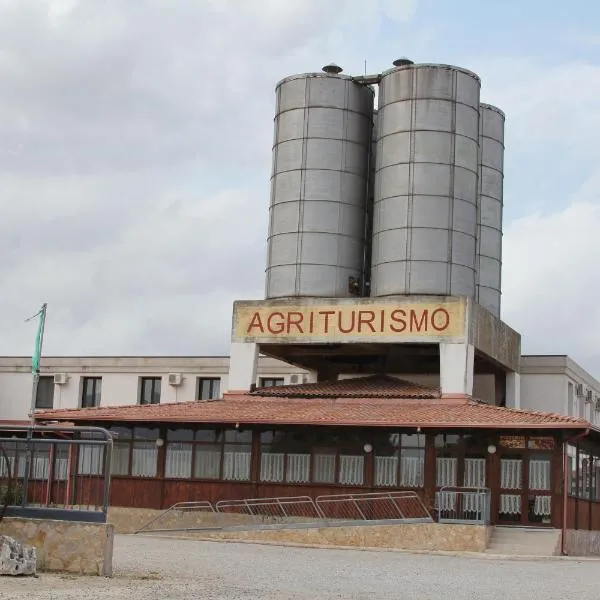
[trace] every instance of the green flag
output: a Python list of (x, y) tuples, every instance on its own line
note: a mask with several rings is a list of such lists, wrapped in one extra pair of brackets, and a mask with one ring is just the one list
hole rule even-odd
[(32, 373), (35, 373), (39, 371), (39, 367), (42, 349), (44, 326), (45, 326), (46, 310), (47, 305), (44, 303), (41, 309), (33, 318), (36, 316), (39, 316), (38, 324), (38, 328), (36, 336), (35, 348), (32, 357)]

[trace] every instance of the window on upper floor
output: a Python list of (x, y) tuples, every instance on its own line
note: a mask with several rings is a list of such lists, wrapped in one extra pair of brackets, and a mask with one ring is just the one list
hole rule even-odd
[(54, 385), (54, 376), (40, 376), (38, 382), (36, 394), (36, 398), (35, 409), (53, 409)]
[(567, 413), (570, 417), (574, 415), (574, 386), (572, 382), (569, 382), (568, 385), (567, 411)]
[(82, 384), (82, 388), (81, 407), (84, 408), (96, 407), (100, 406), (101, 396), (101, 391), (102, 377), (83, 377)]
[(152, 404), (160, 404), (161, 388), (161, 377), (142, 377), (140, 380), (140, 394), (139, 403), (143, 405)]
[(197, 385), (196, 400), (205, 400), (216, 399), (220, 397), (220, 378), (197, 378)]
[(284, 385), (284, 378), (260, 378), (259, 383), (259, 387), (272, 387), (277, 386)]

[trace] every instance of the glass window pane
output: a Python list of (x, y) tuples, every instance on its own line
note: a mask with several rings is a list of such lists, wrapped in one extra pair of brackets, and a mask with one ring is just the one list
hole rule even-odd
[(158, 449), (154, 441), (133, 441), (131, 472), (132, 476), (145, 477), (156, 477), (157, 471), (157, 463)]
[(196, 441), (205, 442), (213, 442), (217, 441), (217, 432), (212, 429), (203, 429), (196, 431), (195, 436)]
[(167, 441), (194, 441), (194, 432), (190, 429), (168, 429), (167, 434)]
[(251, 452), (251, 444), (226, 444), (224, 448), (223, 461), (223, 480), (248, 481), (250, 478)]
[(319, 449), (315, 451), (314, 458), (313, 481), (317, 483), (335, 483), (335, 478), (336, 452), (333, 450)]
[(165, 474), (165, 478), (190, 478), (192, 470), (192, 456), (193, 444), (172, 442), (166, 445)]
[(49, 409), (53, 408), (54, 386), (54, 380), (53, 376), (40, 376), (38, 382), (36, 397), (36, 408), (41, 409)]
[(159, 436), (159, 429), (155, 428), (135, 427), (133, 431), (135, 439), (146, 440), (156, 440)]
[(221, 455), (222, 447), (219, 445), (200, 444), (195, 446), (195, 468), (194, 477), (201, 479), (219, 479), (221, 467)]
[(108, 429), (112, 435), (114, 439), (122, 440), (127, 439), (132, 439), (132, 431), (130, 428), (122, 427), (112, 427)]
[(252, 430), (247, 430), (241, 431), (236, 429), (234, 430), (225, 430), (225, 441), (232, 443), (248, 443), (252, 441)]
[(220, 397), (220, 378), (199, 378), (198, 383), (198, 400), (204, 400), (215, 399)]
[(362, 485), (364, 480), (364, 455), (352, 454), (344, 454), (339, 455), (339, 483), (345, 485)]
[(113, 446), (113, 450), (111, 466), (111, 473), (114, 475), (129, 475), (129, 465), (130, 443), (123, 443), (115, 442)]

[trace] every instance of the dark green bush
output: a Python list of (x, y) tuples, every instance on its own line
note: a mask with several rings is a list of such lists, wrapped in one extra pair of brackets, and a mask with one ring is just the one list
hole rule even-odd
[(7, 485), (0, 486), (0, 507), (8, 503), (8, 505), (16, 506), (21, 505), (23, 498), (23, 494), (22, 485), (19, 483), (14, 483), (9, 490)]

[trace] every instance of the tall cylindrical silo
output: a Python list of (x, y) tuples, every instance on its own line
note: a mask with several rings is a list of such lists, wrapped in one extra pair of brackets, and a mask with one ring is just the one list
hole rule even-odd
[(266, 298), (301, 296), (326, 297), (345, 297), (359, 294), (362, 283), (365, 243), (365, 218), (368, 186), (374, 93), (370, 87), (356, 83), (350, 78), (339, 74), (340, 69), (333, 66), (324, 73), (302, 74), (283, 79), (276, 87), (277, 102), (271, 186), (270, 218), (266, 275)]
[(377, 156), (372, 254), (371, 295), (419, 294), (475, 296), (475, 284), (479, 111), (480, 81), (476, 75), (464, 69), (446, 65), (412, 64), (404, 60), (400, 66), (383, 74), (379, 88)]
[(366, 215), (364, 265), (364, 273), (362, 291), (363, 296), (370, 296), (370, 288), (372, 252), (372, 244), (371, 244), (373, 225), (373, 213), (375, 180), (376, 151), (377, 139), (377, 116), (378, 112), (375, 108), (373, 112), (373, 118), (372, 141), (369, 159), (369, 174)]
[(476, 301), (496, 316), (500, 318), (501, 296), (502, 232), (503, 202), (503, 176), (505, 115), (499, 108), (486, 104), (480, 104), (480, 144), (477, 240), (477, 264)]

